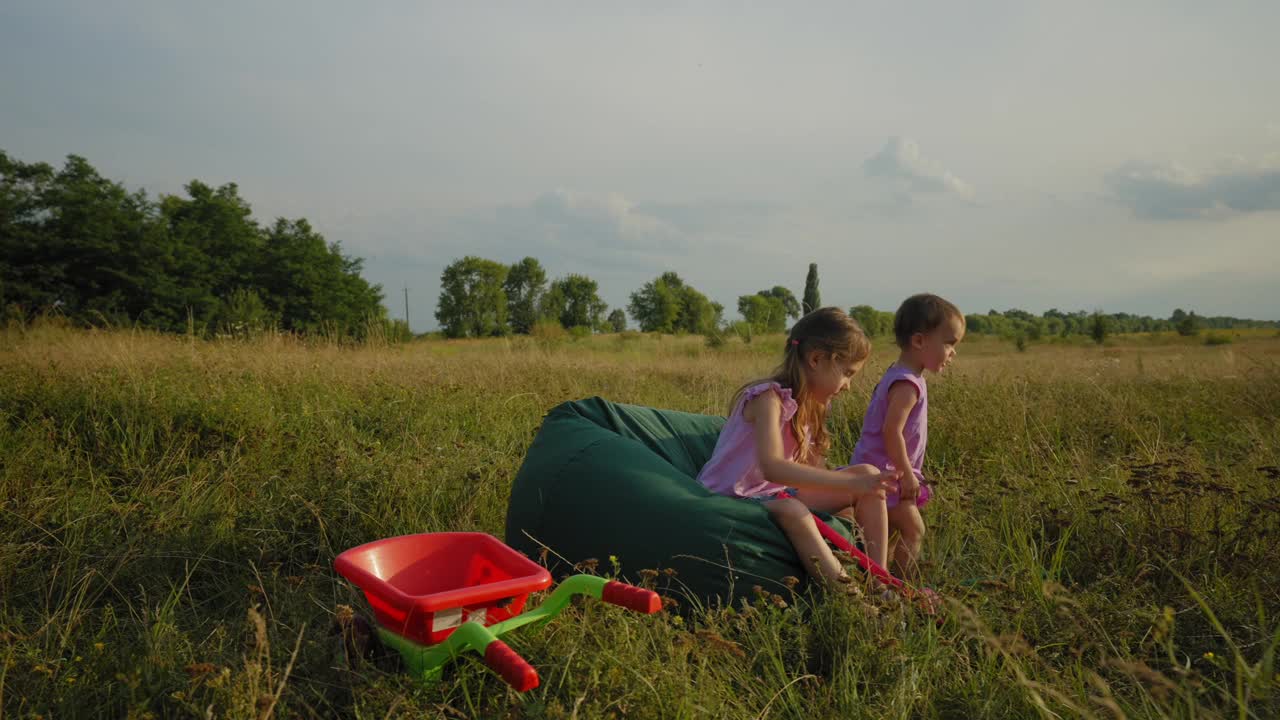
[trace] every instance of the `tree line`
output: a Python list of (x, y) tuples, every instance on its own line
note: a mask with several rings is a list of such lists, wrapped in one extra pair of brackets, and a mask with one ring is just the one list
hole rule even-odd
[[(155, 199), (102, 176), (82, 157), (70, 155), (60, 170), (44, 163), (24, 163), (0, 151), (0, 317), (54, 311), (84, 323), (136, 324), (165, 331), (212, 333), (271, 327), (299, 333), (323, 332), (358, 336), (380, 325), (384, 336), (408, 336), (404, 322), (388, 320), (381, 287), (361, 277), (362, 260), (344, 254), (338, 243), (330, 243), (304, 219), (277, 218), (271, 225), (259, 225), (233, 182), (216, 187), (194, 180), (185, 186), (185, 195), (161, 195)], [(472, 337), (530, 333), (541, 323), (583, 332), (622, 332), (632, 318), (640, 331), (710, 335), (780, 333), (804, 313), (821, 306), (817, 264), (809, 264), (802, 300), (781, 284), (736, 298), (741, 320), (726, 321), (723, 307), (670, 270), (633, 291), (625, 308), (610, 308), (600, 297), (597, 281), (577, 273), (551, 280), (539, 260), (528, 256), (511, 265), (469, 255), (445, 267), (435, 314), (445, 336)], [(1169, 318), (1050, 310), (1039, 316), (1012, 309), (967, 315), (968, 332), (1035, 341), (1045, 337), (1176, 330), (1187, 335), (1206, 329), (1277, 327), (1278, 323), (1204, 316), (1178, 309)], [(857, 304), (849, 310), (871, 336), (892, 334), (892, 313)]]
[(446, 337), (480, 337), (531, 333), (540, 322), (582, 332), (625, 332), (628, 312), (643, 332), (716, 335), (730, 329), (746, 333), (785, 332), (788, 319), (797, 319), (802, 312), (820, 306), (816, 264), (811, 264), (803, 307), (788, 288), (777, 286), (738, 298), (738, 309), (744, 320), (726, 325), (723, 305), (708, 298), (673, 271), (665, 272), (630, 294), (626, 310), (615, 308), (611, 311), (598, 294), (598, 282), (582, 274), (570, 274), (549, 283), (547, 273), (537, 258), (527, 257), (511, 265), (471, 255), (452, 262), (443, 271), (435, 315)]
[(362, 260), (345, 255), (337, 243), (329, 243), (304, 219), (279, 219), (267, 226), (259, 225), (233, 182), (216, 188), (194, 179), (185, 186), (185, 196), (162, 195), (155, 199), (102, 176), (84, 158), (71, 154), (59, 170), (46, 163), (24, 163), (0, 151), (0, 312), (12, 316), (54, 311), (81, 322), (138, 325), (167, 331), (213, 333), (271, 326), (294, 332), (322, 332), (361, 335), (374, 323), (388, 324), (381, 287), (361, 277)]
[[(1112, 313), (1076, 311), (1064, 312), (1055, 308), (1038, 315), (1019, 309), (1010, 309), (1003, 312), (990, 308), (985, 314), (966, 314), (966, 330), (970, 333), (998, 336), (1013, 340), (1036, 341), (1053, 337), (1088, 336), (1099, 342), (1110, 334), (1173, 332), (1186, 336), (1195, 335), (1202, 330), (1212, 330), (1280, 327), (1277, 321), (1262, 321), (1223, 316), (1204, 317), (1180, 308), (1174, 310), (1167, 319), (1127, 313)], [(866, 304), (851, 308), (850, 313), (872, 336), (893, 334), (893, 313), (876, 310)]]

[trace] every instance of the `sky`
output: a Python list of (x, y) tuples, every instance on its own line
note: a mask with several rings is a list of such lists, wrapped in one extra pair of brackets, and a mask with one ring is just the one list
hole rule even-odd
[(6, 0), (0, 7), (0, 149), (21, 161), (60, 164), (67, 154), (84, 155), (103, 175), (154, 194), (179, 194), (186, 182), (236, 183), (259, 221), (304, 217), (347, 254), (364, 258), (364, 277), (383, 286), (391, 316), (403, 318), (406, 287), (413, 329), (431, 330), (442, 269), (467, 254), (509, 263), (533, 255), (553, 278), (579, 272), (597, 280), (610, 307), (625, 307), (630, 293), (669, 269), (736, 315), (737, 297), (782, 284), (801, 296), (809, 263), (818, 263), (823, 304), (867, 304), (889, 311), (914, 292), (937, 292), (971, 313), (1005, 309), (1128, 312), (1167, 317), (1176, 306), (1208, 315), (1280, 319), (1280, 47), (1280, 3), (1266, 1), (826, 3), (619, 3), (244, 2), (192, 3), (167, 0)]

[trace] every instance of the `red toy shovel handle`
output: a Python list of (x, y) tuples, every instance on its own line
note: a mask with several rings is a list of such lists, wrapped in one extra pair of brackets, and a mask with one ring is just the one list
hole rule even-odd
[(616, 581), (610, 581), (602, 589), (601, 599), (605, 602), (621, 606), (631, 610), (645, 614), (652, 614), (660, 611), (662, 606), (661, 598), (654, 592)]
[(512, 688), (519, 692), (525, 692), (538, 686), (539, 678), (535, 669), (531, 666), (519, 655), (501, 640), (495, 639), (486, 647), (484, 655), (486, 665), (501, 676)]

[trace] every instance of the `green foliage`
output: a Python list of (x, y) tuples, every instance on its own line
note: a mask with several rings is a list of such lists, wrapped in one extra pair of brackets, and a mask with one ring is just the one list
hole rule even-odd
[(1109, 331), (1108, 317), (1100, 312), (1095, 312), (1091, 319), (1090, 326), (1090, 335), (1094, 342), (1101, 345), (1104, 342)]
[(730, 323), (726, 329), (726, 332), (737, 336), (742, 340), (744, 344), (749, 344), (752, 342), (755, 332), (750, 322), (743, 320)]
[(705, 346), (714, 350), (722, 349), (727, 343), (727, 333), (719, 329), (714, 329), (705, 335)]
[(608, 327), (611, 332), (617, 333), (621, 333), (627, 330), (627, 320), (625, 311), (620, 308), (616, 308), (610, 312), (606, 321)]
[(780, 333), (786, 330), (787, 311), (783, 301), (776, 297), (762, 293), (751, 295), (740, 296), (738, 300), (738, 310), (755, 333)]
[[(1178, 334), (1185, 337), (1193, 336), (1198, 334), (1201, 324), (1199, 319), (1193, 311), (1184, 315), (1174, 322)], [(1178, 310), (1175, 315), (1182, 311)]]
[(1229, 344), (1233, 342), (1232, 338), (1229, 335), (1217, 333), (1208, 333), (1205, 337), (1205, 344), (1212, 346)]
[(810, 263), (806, 279), (802, 311), (807, 314), (821, 307), (818, 272), (816, 263)]
[(892, 336), (893, 332), (894, 313), (879, 311), (868, 305), (858, 305), (852, 307), (849, 312), (850, 316), (858, 322), (869, 337)]
[(218, 333), (240, 337), (251, 337), (277, 325), (277, 319), (267, 308), (255, 290), (247, 289), (237, 289), (221, 303), (215, 319), (215, 325)]
[(506, 265), (473, 256), (467, 256), (446, 266), (441, 277), (441, 290), (435, 315), (447, 336), (452, 338), (494, 336), (504, 334), (508, 329), (506, 321), (507, 301), (503, 286), (508, 270)]
[(787, 316), (793, 319), (798, 319), (801, 315), (801, 304), (790, 290), (782, 286), (774, 286), (770, 290), (764, 291), (759, 291), (761, 295), (775, 298), (781, 301), (785, 310)]
[(723, 306), (710, 300), (700, 292), (688, 285), (674, 272), (667, 272), (631, 294), (628, 310), (644, 332), (651, 332), (704, 334), (718, 328), (722, 321)]
[(369, 285), (360, 278), (362, 260), (346, 257), (337, 243), (330, 244), (303, 219), (292, 221), (280, 218), (265, 235), (265, 242), (260, 251), (262, 260), (251, 276), (257, 278), (256, 286), (263, 289), (265, 305), (279, 318), (282, 329), (301, 332), (316, 332), (326, 325), (348, 332), (361, 326), (367, 317), (386, 315), (381, 303), (382, 293), (379, 287)]
[(381, 289), (360, 277), (361, 261), (344, 256), (337, 244), (330, 245), (303, 220), (280, 220), (268, 231), (252, 220), (250, 208), (233, 183), (214, 188), (193, 179), (186, 187), (186, 196), (163, 196), (153, 203), (143, 192), (128, 193), (121, 184), (103, 178), (84, 158), (72, 154), (59, 172), (45, 164), (24, 164), (0, 152), (0, 280), (4, 303), (22, 307), (27, 317), (54, 307), (76, 323), (106, 321), (183, 332), (190, 322), (196, 329), (215, 331), (228, 322), (268, 323), (289, 331), (307, 332), (325, 328), (358, 335), (368, 316), (384, 314)]
[(508, 304), (508, 318), (512, 331), (518, 334), (528, 334), (539, 317), (540, 301), (546, 289), (547, 276), (539, 261), (531, 257), (527, 257), (511, 266), (503, 285)]
[(603, 330), (605, 326), (605, 314), (608, 305), (598, 297), (598, 286), (595, 280), (583, 275), (571, 274), (553, 282), (550, 288), (543, 298), (542, 317), (557, 320), (564, 328), (585, 327), (595, 330)]
[(531, 330), (530, 335), (541, 345), (545, 347), (553, 346), (569, 338), (569, 331), (557, 320), (544, 319), (536, 322)]

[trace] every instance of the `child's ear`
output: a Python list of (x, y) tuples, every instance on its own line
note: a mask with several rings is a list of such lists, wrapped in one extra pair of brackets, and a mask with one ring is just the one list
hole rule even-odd
[(921, 348), (923, 346), (925, 339), (925, 335), (922, 333), (916, 333), (911, 336), (911, 346), (917, 349)]

